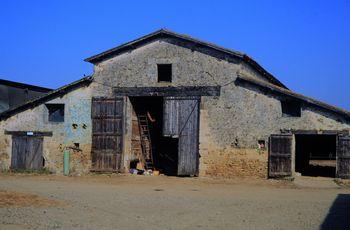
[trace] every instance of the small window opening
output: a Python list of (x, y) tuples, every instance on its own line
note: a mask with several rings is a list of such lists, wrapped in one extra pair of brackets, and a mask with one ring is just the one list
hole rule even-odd
[(301, 117), (301, 103), (299, 101), (287, 100), (285, 101), (281, 101), (282, 112), (282, 116), (285, 117)]
[(266, 147), (265, 140), (258, 140), (258, 149), (265, 149)]
[(64, 104), (46, 104), (46, 106), (48, 110), (48, 121), (53, 122), (64, 122)]
[(80, 144), (78, 143), (74, 143), (74, 147), (76, 148), (79, 148), (80, 146)]
[(158, 71), (158, 82), (171, 82), (172, 80), (172, 64), (159, 64), (157, 65)]

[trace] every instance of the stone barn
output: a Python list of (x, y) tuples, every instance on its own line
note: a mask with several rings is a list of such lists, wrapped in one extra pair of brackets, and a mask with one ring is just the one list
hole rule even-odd
[(70, 151), (70, 173), (107, 172), (126, 172), (131, 168), (140, 167), (159, 171), (167, 175), (229, 177), (241, 176), (260, 177), (279, 177), (299, 175), (325, 176), (346, 178), (350, 176), (350, 112), (293, 92), (247, 55), (163, 29), (86, 59), (95, 66), (93, 74), (0, 114), (0, 166), (1, 170), (16, 169), (46, 169), (56, 173), (63, 173), (63, 151)]

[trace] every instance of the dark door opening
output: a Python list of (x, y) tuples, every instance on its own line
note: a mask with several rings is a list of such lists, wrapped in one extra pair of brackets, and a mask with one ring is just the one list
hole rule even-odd
[[(177, 138), (163, 136), (163, 97), (129, 97), (133, 108), (132, 115), (132, 158), (136, 159), (146, 159), (150, 156), (147, 155), (149, 151), (151, 154), (153, 167), (166, 175), (177, 175), (178, 159), (178, 145), (179, 139)], [(148, 126), (144, 129), (148, 129), (146, 137), (142, 136), (142, 130), (145, 125)], [(141, 125), (142, 119), (146, 119), (147, 123)], [(150, 140), (146, 140), (148, 143), (142, 142), (144, 138), (148, 139), (147, 137), (148, 135)], [(150, 148), (144, 146), (150, 144)], [(130, 162), (134, 164), (134, 160)]]
[(295, 171), (307, 176), (316, 176), (331, 177), (335, 177), (336, 173), (336, 135), (317, 135), (299, 134), (295, 136)]

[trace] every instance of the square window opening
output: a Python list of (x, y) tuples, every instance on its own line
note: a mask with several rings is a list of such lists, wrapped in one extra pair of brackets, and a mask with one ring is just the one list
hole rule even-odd
[(158, 82), (172, 82), (172, 64), (157, 64), (158, 76)]
[(48, 110), (48, 121), (51, 122), (64, 122), (64, 104), (46, 104), (46, 106)]
[(265, 140), (258, 140), (258, 149), (266, 149), (266, 145)]
[(301, 117), (301, 103), (298, 101), (288, 100), (284, 100), (286, 101), (281, 101), (282, 113), (282, 117)]

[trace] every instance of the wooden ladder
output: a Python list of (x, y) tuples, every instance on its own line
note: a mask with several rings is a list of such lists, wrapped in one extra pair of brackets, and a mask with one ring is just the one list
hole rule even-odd
[(145, 169), (148, 170), (152, 170), (154, 169), (152, 153), (152, 146), (150, 133), (149, 128), (148, 119), (146, 115), (138, 115), (138, 122), (139, 126), (141, 143), (142, 151), (142, 159), (144, 166)]

